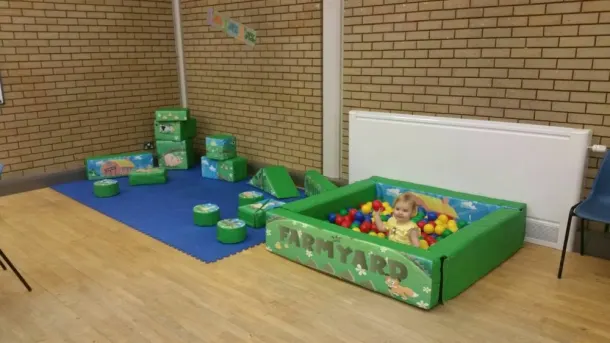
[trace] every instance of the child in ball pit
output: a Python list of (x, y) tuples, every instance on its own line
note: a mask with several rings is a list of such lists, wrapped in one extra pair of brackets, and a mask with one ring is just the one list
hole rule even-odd
[(416, 200), (411, 194), (403, 193), (396, 198), (394, 204), (392, 217), (384, 224), (382, 221), (378, 210), (373, 212), (375, 224), (379, 231), (388, 233), (388, 238), (393, 241), (413, 246), (418, 248), (420, 244), (419, 238), (420, 230), (416, 223), (412, 222), (411, 219), (418, 213)]

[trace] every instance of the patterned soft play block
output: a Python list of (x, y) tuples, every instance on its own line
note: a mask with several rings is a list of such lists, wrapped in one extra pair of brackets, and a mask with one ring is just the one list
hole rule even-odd
[(230, 159), (236, 157), (236, 140), (234, 136), (225, 134), (220, 134), (216, 135), (213, 135), (206, 137), (206, 156), (211, 159), (218, 160), (225, 160)]
[(259, 228), (264, 227), (267, 219), (266, 215), (267, 211), (281, 206), (285, 204), (284, 202), (270, 199), (266, 199), (252, 204), (241, 206), (238, 209), (238, 217), (246, 222), (248, 226), (255, 228)]
[(128, 176), (131, 171), (137, 169), (145, 169), (153, 167), (153, 154), (148, 152), (137, 152), (131, 153), (109, 155), (88, 157), (85, 161), (87, 176), (88, 180), (95, 180), (118, 177)]
[(180, 141), (195, 137), (196, 131), (196, 121), (193, 117), (185, 121), (155, 121), (154, 128), (155, 140), (163, 140)]
[(239, 156), (231, 159), (220, 161), (212, 159), (207, 156), (201, 157), (202, 178), (219, 179), (232, 182), (237, 182), (243, 180), (247, 177), (247, 159)]
[(160, 166), (169, 169), (187, 169), (193, 166), (195, 161), (195, 154), (193, 149), (191, 139), (176, 142), (172, 141), (157, 141), (157, 152)]
[(137, 169), (133, 171), (129, 174), (129, 185), (141, 185), (162, 184), (167, 182), (167, 170), (164, 168), (147, 168), (145, 169)]
[(161, 108), (155, 111), (155, 121), (187, 121), (190, 117), (189, 113), (189, 109), (185, 108)]

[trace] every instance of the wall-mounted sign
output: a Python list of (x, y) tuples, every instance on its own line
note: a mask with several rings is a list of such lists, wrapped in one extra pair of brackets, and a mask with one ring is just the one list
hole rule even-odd
[(207, 21), (210, 26), (220, 29), (225, 32), (228, 36), (232, 37), (250, 46), (254, 46), (256, 42), (256, 31), (234, 20), (223, 15), (216, 11), (212, 8), (208, 8), (208, 12)]

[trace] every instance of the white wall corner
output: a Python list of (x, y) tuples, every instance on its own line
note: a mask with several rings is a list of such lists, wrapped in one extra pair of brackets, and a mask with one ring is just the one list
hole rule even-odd
[(323, 133), (322, 138), (323, 154), (322, 169), (325, 176), (332, 178), (339, 178), (341, 173), (342, 145), (342, 98), (343, 30), (344, 0), (323, 0), (322, 19), (322, 49), (323, 57), (322, 62), (323, 82), (322, 86), (323, 114)]

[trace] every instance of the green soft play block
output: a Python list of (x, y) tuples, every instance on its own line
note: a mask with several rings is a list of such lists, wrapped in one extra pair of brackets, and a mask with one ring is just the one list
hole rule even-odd
[(168, 169), (188, 169), (194, 165), (195, 161), (195, 153), (192, 144), (192, 139), (185, 140), (176, 142), (172, 141), (156, 141), (157, 153), (159, 161), (159, 166)]
[(154, 134), (156, 140), (163, 140), (180, 141), (192, 138), (194, 138), (196, 134), (196, 121), (193, 117), (184, 121), (155, 121), (154, 126)]
[(129, 185), (141, 185), (162, 184), (167, 182), (167, 170), (164, 168), (145, 168), (143, 169), (137, 169), (133, 171), (129, 174)]
[(271, 166), (260, 169), (249, 182), (249, 184), (262, 190), (280, 199), (298, 197), (300, 194), (287, 169), (282, 166)]
[(155, 111), (155, 121), (187, 121), (190, 117), (190, 112), (188, 108), (171, 108), (160, 108)]
[(270, 199), (266, 199), (252, 204), (245, 205), (238, 207), (238, 217), (246, 222), (248, 226), (255, 228), (260, 228), (265, 226), (266, 220), (266, 213), (270, 210), (281, 206), (285, 204), (284, 202)]
[(218, 178), (222, 180), (233, 182), (237, 182), (246, 179), (247, 175), (247, 159), (240, 156), (226, 160), (220, 161), (218, 163)]
[(318, 171), (314, 170), (309, 170), (305, 172), (304, 182), (305, 194), (308, 196), (319, 194), (324, 192), (338, 188), (338, 186), (333, 183), (324, 176)]
[[(371, 178), (290, 203), (267, 212), (267, 230), (266, 241), (267, 249), (276, 254), (312, 268), (391, 297), (399, 301), (425, 309), (431, 309), (441, 302), (454, 298), (518, 251), (523, 245), (525, 233), (526, 204), (459, 192), (440, 188), (377, 177)], [(347, 229), (328, 222), (328, 215), (347, 208), (358, 208), (360, 204), (376, 199), (388, 201), (405, 192), (412, 193), (422, 202), (419, 206), (433, 212), (446, 213), (434, 209), (447, 209), (456, 213), (455, 219), (464, 218), (469, 224), (441, 240), (426, 250), (394, 242), (384, 238)], [(468, 219), (474, 214), (478, 219)]]
[(96, 180), (128, 176), (131, 171), (138, 169), (152, 168), (154, 163), (153, 154), (150, 152), (134, 152), (132, 153), (115, 154), (109, 155), (93, 156), (85, 158), (85, 164), (88, 180)]
[(231, 135), (225, 134), (219, 134), (215, 135), (211, 135), (206, 137), (206, 155), (209, 159), (218, 160), (222, 161), (236, 157), (237, 146), (235, 137)]

